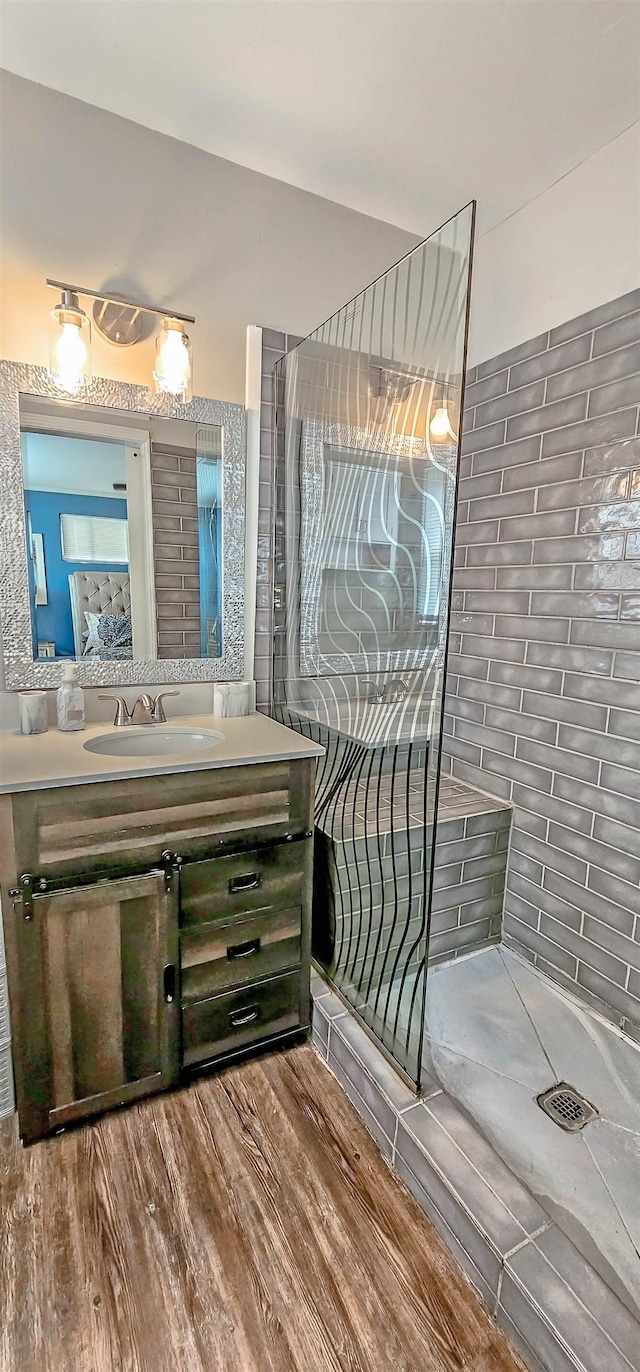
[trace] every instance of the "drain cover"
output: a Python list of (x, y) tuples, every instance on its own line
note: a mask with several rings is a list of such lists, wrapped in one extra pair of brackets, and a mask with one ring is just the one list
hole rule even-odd
[(561, 1082), (537, 1096), (537, 1103), (554, 1122), (565, 1131), (577, 1132), (599, 1113), (574, 1087), (565, 1082)]

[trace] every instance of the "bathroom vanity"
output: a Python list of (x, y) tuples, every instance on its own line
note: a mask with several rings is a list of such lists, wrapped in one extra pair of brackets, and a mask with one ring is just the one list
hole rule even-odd
[[(303, 1031), (309, 1025), (309, 948), (314, 764), (318, 745), (260, 715), (220, 720), (184, 715), (164, 721), (161, 703), (143, 694), (131, 712), (119, 705), (115, 726), (93, 725), (83, 732), (27, 736), (0, 731), (0, 883), (9, 986), (11, 1043), (22, 1138), (31, 1141), (101, 1111), (175, 1085), (195, 1070)], [(186, 400), (94, 376), (72, 398), (60, 391), (60, 378), (43, 368), (3, 361), (0, 365), (0, 446), (3, 452), (0, 606), (4, 684), (8, 692), (56, 689), (65, 659), (76, 659), (80, 686), (116, 695), (127, 687), (184, 696), (189, 689), (241, 681), (245, 672), (245, 408), (201, 396)], [(0, 1115), (10, 1100), (4, 969), (0, 941)]]
[[(63, 660), (75, 659), (81, 687), (117, 695), (128, 688), (144, 689), (131, 713), (118, 704), (117, 725), (23, 737), (8, 730), (0, 734), (0, 888), (8, 969), (12, 1049), (22, 1138), (31, 1141), (101, 1111), (175, 1085), (191, 1073), (266, 1043), (280, 1043), (309, 1027), (309, 956), (314, 770), (321, 747), (263, 716), (163, 718), (160, 696), (242, 680), (248, 663), (245, 648), (245, 413), (243, 407), (199, 396), (186, 401), (125, 383), (91, 377), (73, 399), (61, 394), (59, 378), (43, 368), (0, 361), (0, 446), (3, 452), (0, 606), (4, 683), (8, 692), (52, 690), (60, 684)], [(0, 1109), (10, 1097), (4, 973), (0, 944)]]
[(97, 740), (126, 733), (97, 724), (82, 733), (23, 738), (6, 731), (2, 737), (3, 779), (0, 797), (0, 883), (8, 965), (13, 1048), (21, 1136), (26, 1143), (110, 1108), (177, 1085), (196, 1070), (226, 1062), (257, 1045), (282, 1043), (310, 1026), (309, 960), (314, 772), (319, 746), (262, 715), (235, 719), (181, 718), (179, 727), (193, 730), (215, 727), (223, 735), (201, 754), (124, 758), (93, 750)]

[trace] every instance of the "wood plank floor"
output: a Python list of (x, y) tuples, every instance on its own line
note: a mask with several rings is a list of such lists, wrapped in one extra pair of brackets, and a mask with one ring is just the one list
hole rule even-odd
[(344, 1093), (310, 1045), (242, 1064), (174, 1094), (156, 1097), (82, 1128), (22, 1150), (12, 1119), (0, 1133), (0, 1368), (8, 1372), (514, 1372), (521, 1367), (421, 1210), (388, 1169)]

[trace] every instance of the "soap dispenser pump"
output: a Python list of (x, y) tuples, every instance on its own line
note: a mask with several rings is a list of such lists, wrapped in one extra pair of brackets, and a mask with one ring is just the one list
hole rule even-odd
[(56, 700), (57, 706), (57, 719), (58, 729), (62, 731), (76, 731), (85, 729), (85, 708), (84, 693), (77, 680), (77, 668), (74, 662), (70, 661), (64, 664), (62, 683), (58, 687)]

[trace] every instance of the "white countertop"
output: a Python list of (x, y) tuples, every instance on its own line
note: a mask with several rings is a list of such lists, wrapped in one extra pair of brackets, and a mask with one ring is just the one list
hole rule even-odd
[(313, 741), (258, 712), (245, 717), (221, 718), (210, 715), (179, 716), (168, 720), (166, 725), (217, 730), (225, 737), (209, 751), (195, 753), (133, 758), (111, 757), (85, 751), (83, 744), (99, 735), (124, 732), (107, 723), (91, 723), (84, 731), (64, 732), (52, 727), (46, 734), (23, 736), (18, 730), (0, 729), (0, 794), (78, 784), (209, 769), (222, 767), (321, 756), (325, 750)]

